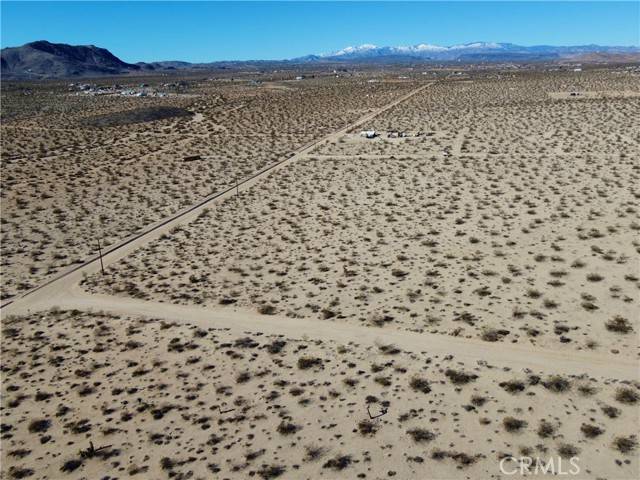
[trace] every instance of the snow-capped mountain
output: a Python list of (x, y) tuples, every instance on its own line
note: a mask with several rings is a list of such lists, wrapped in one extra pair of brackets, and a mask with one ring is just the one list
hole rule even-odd
[(591, 45), (573, 46), (521, 46), (510, 43), (482, 42), (467, 43), (449, 46), (442, 46), (425, 43), (409, 46), (384, 46), (380, 47), (372, 44), (365, 44), (358, 46), (350, 46), (334, 52), (308, 56), (294, 60), (315, 61), (356, 61), (395, 60), (393, 59), (438, 60), (446, 61), (459, 60), (511, 60), (515, 59), (524, 60), (538, 60), (555, 59), (594, 52), (605, 53), (640, 53), (640, 47), (618, 47)]

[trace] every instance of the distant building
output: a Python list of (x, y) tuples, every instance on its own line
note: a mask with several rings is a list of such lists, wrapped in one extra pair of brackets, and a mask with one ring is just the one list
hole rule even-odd
[(371, 139), (372, 138), (374, 138), (379, 135), (377, 133), (375, 130), (364, 130), (366, 131), (361, 131), (360, 136)]

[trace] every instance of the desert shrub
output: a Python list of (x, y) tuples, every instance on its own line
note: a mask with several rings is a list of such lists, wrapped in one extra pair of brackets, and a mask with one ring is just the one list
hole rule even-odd
[(237, 338), (234, 342), (234, 346), (240, 348), (255, 348), (259, 346), (259, 343), (254, 340), (250, 337), (240, 337), (242, 338)]
[(640, 398), (640, 394), (635, 390), (631, 388), (627, 387), (619, 387), (616, 391), (615, 399), (619, 402), (625, 404), (636, 404)]
[(262, 479), (267, 480), (281, 476), (286, 470), (284, 466), (272, 465), (268, 466), (264, 464), (261, 469), (258, 472), (258, 473)]
[(466, 373), (467, 372), (457, 371), (452, 369), (448, 369), (445, 371), (445, 375), (454, 385), (463, 385), (475, 380), (478, 378), (478, 375)]
[(219, 304), (222, 305), (229, 305), (237, 303), (237, 299), (232, 298), (228, 297), (224, 297), (219, 300)]
[(274, 340), (274, 341), (266, 346), (268, 353), (272, 354), (276, 354), (281, 352), (285, 346), (286, 346), (287, 342), (282, 340)]
[(497, 342), (500, 338), (500, 337), (495, 329), (485, 328), (487, 329), (484, 329), (481, 336), (482, 340), (489, 342)]
[(496, 342), (502, 339), (504, 336), (509, 334), (509, 330), (485, 328), (481, 335), (481, 339), (488, 342)]
[(396, 355), (400, 353), (401, 349), (392, 344), (387, 344), (389, 345), (379, 345), (378, 347), (381, 352), (382, 353), (386, 355)]
[(558, 448), (558, 453), (560, 457), (568, 459), (572, 457), (574, 457), (578, 454), (580, 450), (576, 447), (570, 444), (566, 443), (562, 443)]
[(603, 280), (605, 278), (601, 275), (596, 273), (592, 273), (587, 275), (587, 280), (591, 282), (599, 282)]
[(45, 432), (49, 429), (51, 425), (51, 421), (48, 419), (39, 419), (31, 421), (29, 425), (28, 429), (30, 433), (38, 433)]
[(415, 391), (423, 393), (430, 393), (431, 391), (430, 385), (427, 379), (418, 376), (414, 376), (410, 381), (409, 386)]
[(301, 357), (300, 359), (299, 357), (297, 364), (299, 369), (306, 370), (322, 364), (322, 359), (315, 357)]
[(338, 471), (344, 470), (346, 468), (352, 463), (352, 457), (349, 455), (337, 455), (337, 456), (327, 461), (323, 466), (323, 468), (329, 468)]
[(529, 298), (531, 298), (536, 299), (541, 297), (542, 295), (543, 294), (539, 291), (534, 289), (529, 289), (526, 294)]
[(82, 465), (82, 460), (78, 459), (73, 458), (75, 459), (70, 459), (66, 461), (65, 461), (60, 469), (63, 472), (68, 473), (72, 472), (76, 470)]
[(638, 444), (637, 439), (635, 435), (632, 435), (627, 437), (621, 436), (615, 438), (613, 442), (613, 447), (621, 453), (626, 454), (631, 452), (637, 449)]
[(600, 406), (602, 411), (607, 417), (612, 418), (616, 418), (620, 416), (621, 412), (621, 410), (615, 407), (607, 405)]
[(317, 460), (323, 456), (327, 451), (322, 447), (311, 445), (305, 447), (305, 454), (304, 461), (313, 461)]
[(53, 396), (53, 394), (46, 392), (38, 391), (34, 397), (36, 401), (42, 401), (47, 400)]
[(506, 431), (511, 432), (516, 432), (521, 430), (526, 427), (527, 427), (528, 423), (526, 421), (514, 418), (515, 417), (507, 417), (503, 419), (503, 425)]
[(358, 426), (358, 430), (361, 435), (366, 436), (373, 436), (377, 432), (378, 428), (377, 424), (369, 419), (366, 419), (359, 422)]
[(276, 307), (272, 305), (268, 304), (265, 304), (258, 307), (258, 311), (260, 314), (267, 315), (275, 315), (277, 311)]
[(174, 460), (168, 457), (162, 457), (160, 463), (162, 471), (163, 470), (171, 470), (176, 466), (177, 462)]
[(553, 435), (554, 434), (556, 429), (555, 426), (548, 422), (544, 420), (542, 420), (539, 425), (537, 432), (538, 436), (542, 438), (547, 438)]
[(283, 421), (278, 425), (277, 430), (281, 435), (290, 435), (299, 431), (302, 427), (289, 422), (285, 422)]
[(345, 378), (343, 381), (344, 384), (350, 387), (355, 387), (359, 382), (359, 380), (354, 378)]
[(404, 271), (400, 269), (393, 269), (392, 271), (392, 275), (397, 278), (403, 278), (408, 275), (408, 272)]
[(476, 462), (482, 455), (471, 456), (467, 454), (459, 452), (449, 452), (442, 450), (437, 449), (432, 452), (431, 458), (438, 461), (448, 458), (452, 459), (458, 464), (460, 468), (466, 467)]
[(10, 478), (15, 479), (20, 479), (27, 478), (33, 475), (34, 471), (33, 469), (14, 466), (11, 466), (8, 471)]
[(604, 433), (603, 429), (595, 425), (583, 423), (580, 429), (583, 434), (588, 438), (594, 438)]
[(582, 395), (585, 396), (590, 396), (596, 393), (597, 389), (593, 386), (588, 384), (582, 384), (577, 387), (578, 392)]
[(338, 314), (332, 310), (328, 309), (324, 308), (326, 309), (321, 310), (322, 318), (326, 320), (333, 318)]
[(421, 428), (414, 428), (407, 431), (407, 434), (411, 437), (414, 442), (419, 443), (424, 443), (432, 441), (436, 436), (435, 434), (428, 430)]
[(542, 382), (543, 386), (547, 389), (555, 393), (561, 393), (570, 390), (571, 386), (570, 382), (564, 378), (558, 375), (550, 376), (546, 381)]
[(31, 454), (32, 452), (31, 450), (25, 449), (15, 449), (17, 450), (12, 450), (8, 452), (8, 456), (17, 458), (21, 459)]
[(389, 315), (375, 314), (369, 318), (369, 323), (377, 327), (382, 327), (387, 323), (391, 323), (394, 319), (394, 317)]
[(525, 386), (524, 382), (515, 380), (508, 381), (499, 383), (499, 386), (509, 393), (513, 394), (521, 392), (525, 390)]
[(613, 319), (608, 320), (605, 324), (606, 329), (613, 332), (618, 333), (625, 334), (630, 333), (633, 329), (628, 319), (625, 318), (617, 314)]
[(472, 404), (477, 407), (479, 407), (485, 404), (487, 400), (486, 398), (478, 395), (473, 395), (471, 398), (471, 404)]

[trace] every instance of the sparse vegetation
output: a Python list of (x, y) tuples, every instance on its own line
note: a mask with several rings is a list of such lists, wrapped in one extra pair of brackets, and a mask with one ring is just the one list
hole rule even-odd
[[(150, 302), (146, 317), (54, 308), (20, 317), (3, 316), (2, 331), (2, 474), (8, 477), (263, 478), (361, 477), (480, 476), (493, 474), (502, 455), (579, 457), (587, 475), (613, 478), (637, 468), (635, 422), (640, 393), (629, 364), (637, 354), (638, 220), (635, 110), (637, 103), (637, 77), (625, 67), (543, 72), (535, 66), (495, 73), (489, 64), (474, 72), (464, 66), (433, 71), (396, 74), (394, 67), (315, 75), (293, 82), (290, 70), (237, 72), (230, 66), (211, 76), (193, 73), (165, 99), (74, 94), (66, 82), (2, 82), (2, 299), (7, 300), (95, 255), (97, 236), (103, 249), (288, 157), (281, 167), (217, 199), (117, 261), (107, 258), (106, 275), (86, 273), (74, 291), (77, 305), (105, 304), (127, 312), (128, 297)], [(107, 128), (82, 126), (84, 119), (139, 109), (143, 106), (183, 108), (195, 114)], [(428, 82), (426, 89), (351, 130), (332, 136), (297, 155), (297, 150)], [(202, 308), (202, 319), (175, 318), (182, 306)], [(149, 71), (150, 87), (178, 81), (179, 73), (158, 79)], [(568, 86), (588, 92), (576, 99), (554, 93)], [(359, 128), (374, 128), (382, 134), (373, 140), (360, 137)], [(112, 446), (90, 455), (89, 444)], [(607, 99), (588, 94), (609, 91)], [(140, 79), (117, 78), (126, 85)]]

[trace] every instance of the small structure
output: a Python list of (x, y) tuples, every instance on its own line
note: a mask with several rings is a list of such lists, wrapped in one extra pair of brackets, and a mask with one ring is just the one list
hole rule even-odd
[(407, 132), (403, 131), (392, 130), (387, 133), (387, 137), (390, 138), (405, 138), (410, 136)]
[(364, 130), (366, 131), (361, 131), (360, 136), (370, 139), (374, 138), (378, 136), (377, 132), (374, 130)]

